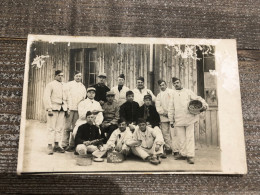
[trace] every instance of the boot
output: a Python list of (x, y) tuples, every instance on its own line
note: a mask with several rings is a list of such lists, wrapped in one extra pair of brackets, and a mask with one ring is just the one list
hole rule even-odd
[(187, 162), (190, 164), (194, 164), (194, 158), (192, 157), (187, 157)]
[(70, 152), (74, 152), (75, 148), (76, 147), (71, 146), (67, 146), (65, 149), (65, 151)]
[(64, 149), (58, 146), (55, 146), (53, 149), (54, 152), (60, 153), (64, 153), (66, 151)]
[(48, 155), (53, 155), (53, 149), (52, 145), (48, 145), (47, 150)]
[(158, 157), (153, 157), (150, 159), (150, 163), (156, 165), (160, 164), (160, 161), (156, 158)]
[(186, 160), (186, 157), (181, 155), (182, 154), (178, 154), (173, 158), (176, 160)]

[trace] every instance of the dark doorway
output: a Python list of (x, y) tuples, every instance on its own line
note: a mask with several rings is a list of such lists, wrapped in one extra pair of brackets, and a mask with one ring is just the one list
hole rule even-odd
[(94, 85), (97, 81), (97, 75), (99, 71), (98, 69), (97, 58), (97, 52), (96, 48), (81, 48), (79, 49), (71, 49), (70, 52), (70, 67), (69, 80), (73, 80), (74, 78), (74, 74), (77, 70), (78, 71), (82, 73), (82, 83), (87, 87)]

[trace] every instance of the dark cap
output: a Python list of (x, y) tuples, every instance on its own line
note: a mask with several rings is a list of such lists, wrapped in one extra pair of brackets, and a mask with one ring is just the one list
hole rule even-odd
[(108, 91), (106, 94), (106, 96), (115, 96), (115, 93), (112, 91)]
[(134, 94), (133, 91), (129, 90), (131, 91), (127, 91), (126, 93), (126, 97), (129, 95), (133, 95)]
[(86, 113), (86, 117), (90, 115), (92, 115), (92, 113), (93, 112), (89, 111)]
[(78, 74), (83, 74), (79, 71), (75, 71), (74, 74), (74, 76)]
[(144, 82), (144, 77), (140, 76), (137, 80), (142, 80), (140, 81)]
[(166, 81), (161, 79), (159, 80), (158, 81), (158, 85), (159, 85), (164, 82), (166, 85)]
[(144, 123), (146, 123), (146, 120), (143, 118), (138, 118), (137, 124)]
[(102, 77), (106, 78), (107, 77), (106, 73), (99, 73), (98, 77)]
[(125, 79), (125, 75), (124, 74), (120, 74), (119, 77), (120, 78), (121, 78)]
[(144, 99), (148, 99), (152, 100), (152, 96), (148, 94), (149, 95), (144, 95), (144, 98), (142, 99), (146, 100)]
[(178, 80), (180, 80), (180, 79), (176, 77), (172, 77), (172, 83), (173, 83)]
[(56, 76), (61, 73), (63, 72), (60, 70), (56, 70), (55, 72), (55, 76)]

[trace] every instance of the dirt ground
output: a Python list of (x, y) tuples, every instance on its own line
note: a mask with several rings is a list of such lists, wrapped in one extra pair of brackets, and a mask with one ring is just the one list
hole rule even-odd
[(216, 172), (221, 171), (220, 155), (221, 153), (219, 148), (215, 147), (210, 147), (198, 144), (196, 144), (196, 151), (195, 164), (189, 164), (184, 160), (175, 160), (171, 154), (167, 155), (167, 158), (162, 160), (161, 164), (157, 165), (153, 165), (148, 162), (143, 161), (137, 157), (131, 155), (129, 158), (122, 163), (107, 163), (105, 158), (104, 162), (92, 162), (92, 164), (87, 166), (81, 166), (77, 165), (77, 158), (81, 158), (72, 152), (60, 153), (55, 153), (52, 155), (47, 155), (47, 133), (46, 124), (35, 120), (27, 120), (26, 122), (24, 155), (23, 162), (23, 172), (96, 172), (119, 171), (145, 171), (149, 172), (153, 171), (166, 172), (164, 171), (177, 172)]

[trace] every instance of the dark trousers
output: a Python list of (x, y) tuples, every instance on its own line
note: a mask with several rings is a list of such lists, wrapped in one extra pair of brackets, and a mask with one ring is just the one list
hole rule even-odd
[(104, 143), (106, 143), (109, 139), (114, 130), (116, 130), (118, 127), (118, 125), (113, 124), (105, 128), (101, 128), (102, 133), (101, 134), (102, 138), (104, 138)]

